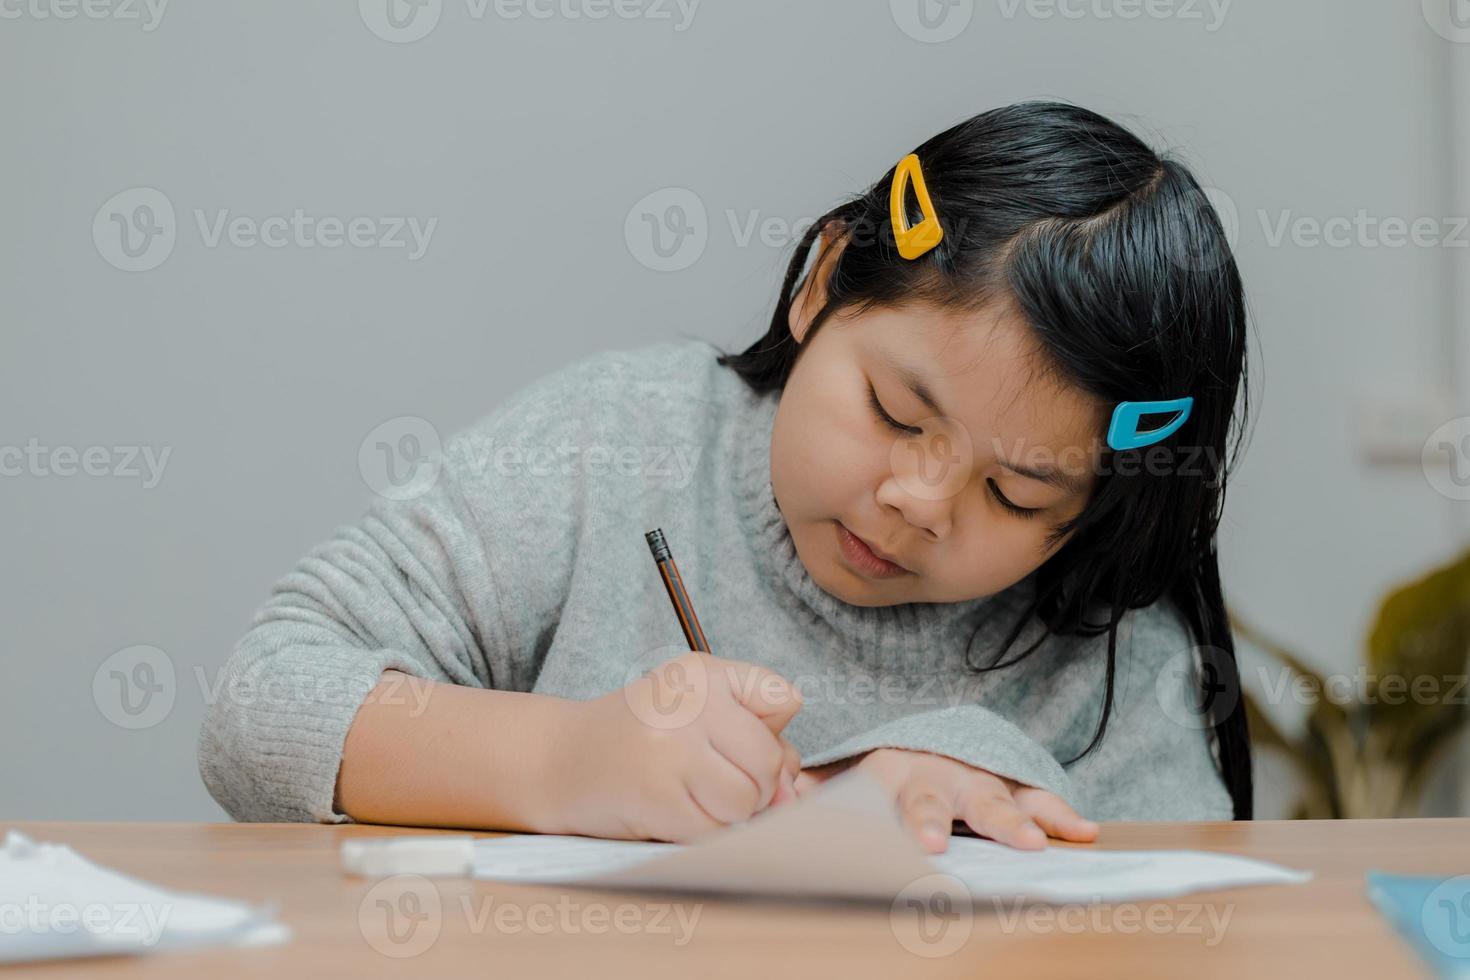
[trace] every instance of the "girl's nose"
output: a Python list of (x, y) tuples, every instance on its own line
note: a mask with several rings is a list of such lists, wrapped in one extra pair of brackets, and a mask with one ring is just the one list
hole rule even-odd
[(890, 477), (880, 485), (877, 496), (880, 505), (897, 509), (906, 522), (924, 532), (926, 538), (931, 541), (940, 541), (948, 536), (952, 523), (952, 498), (927, 499), (907, 491), (897, 479)]

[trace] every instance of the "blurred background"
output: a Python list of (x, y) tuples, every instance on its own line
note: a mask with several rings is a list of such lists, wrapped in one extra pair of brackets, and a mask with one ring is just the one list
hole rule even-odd
[(927, 136), (988, 108), (1033, 97), (1067, 100), (1106, 114), (1190, 164), (1232, 233), (1253, 316), (1253, 431), (1228, 495), (1220, 541), (1226, 596), (1240, 627), (1243, 684), (1258, 723), (1258, 817), (1470, 813), (1465, 732), (1470, 540), (1470, 190), (1470, 3), (1224, 0), (351, 0), (192, 4), (152, 0), (0, 0), (0, 219), (0, 393), (0, 590), (6, 673), (0, 688), (0, 813), (15, 819), (224, 819), (197, 777), (194, 740), (226, 657), (275, 580), (447, 434), (483, 415), (521, 385), (583, 354), (689, 336), (741, 349), (764, 330), (786, 262), (807, 222), (874, 180)]

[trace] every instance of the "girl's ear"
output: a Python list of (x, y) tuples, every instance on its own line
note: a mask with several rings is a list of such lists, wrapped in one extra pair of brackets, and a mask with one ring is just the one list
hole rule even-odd
[(839, 223), (833, 222), (823, 229), (817, 244), (819, 250), (815, 261), (793, 298), (788, 313), (788, 324), (792, 335), (799, 345), (803, 342), (812, 321), (826, 303), (826, 285), (831, 272), (846, 242), (846, 237), (842, 234)]

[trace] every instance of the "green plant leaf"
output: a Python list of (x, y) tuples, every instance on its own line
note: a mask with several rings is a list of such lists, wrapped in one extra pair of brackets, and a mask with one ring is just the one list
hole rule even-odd
[(1387, 753), (1412, 768), (1422, 763), (1441, 740), (1457, 729), (1466, 715), (1464, 681), (1470, 653), (1470, 550), (1462, 557), (1388, 593), (1380, 605), (1368, 638), (1367, 661), (1371, 673), (1378, 681), (1370, 689), (1374, 696), (1368, 707), (1369, 724), (1387, 744)]

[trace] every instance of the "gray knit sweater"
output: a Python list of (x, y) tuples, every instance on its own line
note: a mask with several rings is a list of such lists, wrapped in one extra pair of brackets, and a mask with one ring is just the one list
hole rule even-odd
[[(442, 682), (587, 700), (617, 689), (685, 644), (643, 537), (647, 529), (663, 527), (715, 654), (764, 665), (800, 686), (805, 703), (785, 732), (810, 767), (885, 746), (927, 750), (1058, 793), (1092, 819), (1230, 819), (1232, 810), (1207, 729), (1190, 712), (1197, 660), (1186, 624), (1164, 603), (1128, 614), (1120, 633), (1114, 707), (1104, 740), (1081, 761), (1062, 767), (1092, 739), (1102, 708), (1106, 638), (1054, 637), (1018, 664), (982, 674), (966, 663), (990, 663), (1035, 577), (996, 595), (958, 603), (855, 607), (822, 590), (805, 571), (772, 495), (769, 450), (777, 393), (756, 394), (702, 341), (687, 340), (588, 356), (524, 388), (486, 417), (447, 438), (437, 480), (410, 500), (378, 500), (364, 517), (313, 549), (277, 585), (230, 656), (219, 697), (208, 709), (198, 746), (200, 771), (210, 793), (234, 818), (252, 821), (345, 821), (332, 799), (345, 736), (360, 702), (387, 668)], [(1026, 645), (1042, 628), (1032, 622), (1019, 638)]]

